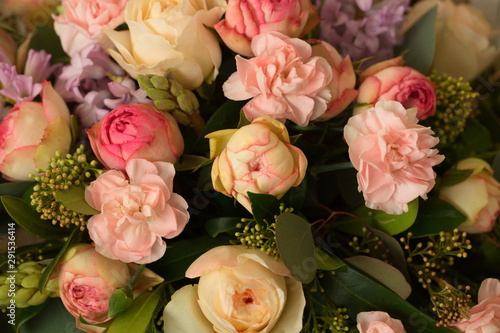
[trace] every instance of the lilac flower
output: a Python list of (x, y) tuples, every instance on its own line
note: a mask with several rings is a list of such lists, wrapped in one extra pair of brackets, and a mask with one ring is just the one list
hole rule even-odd
[(31, 101), (37, 96), (38, 96), (42, 89), (42, 85), (39, 83), (34, 83), (33, 77), (24, 75), (19, 75), (15, 66), (11, 66), (6, 63), (0, 63), (0, 85), (3, 87), (0, 90), (0, 94), (16, 102)]
[(46, 80), (58, 69), (63, 65), (61, 64), (51, 65), (50, 63), (51, 55), (43, 50), (38, 51), (31, 49), (29, 51), (24, 70), (24, 75), (33, 77), (33, 82), (40, 83)]
[(325, 0), (321, 12), (322, 21), (320, 25), (320, 38), (328, 42), (338, 49), (343, 56), (349, 55), (353, 61), (358, 61), (368, 57), (372, 57), (363, 64), (363, 67), (394, 57), (393, 48), (401, 43), (403, 37), (397, 33), (409, 7), (410, 0), (355, 0)]
[(108, 83), (109, 90), (114, 97), (115, 98), (108, 98), (104, 100), (104, 104), (110, 109), (113, 109), (121, 105), (128, 104), (136, 103), (153, 104), (152, 100), (148, 98), (145, 91), (141, 89), (137, 89), (136, 86), (135, 81), (129, 78), (125, 78), (121, 83), (116, 82), (112, 82)]

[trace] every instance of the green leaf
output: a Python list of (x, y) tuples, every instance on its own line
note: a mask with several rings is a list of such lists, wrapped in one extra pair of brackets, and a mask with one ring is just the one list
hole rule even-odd
[(147, 333), (152, 321), (154, 313), (163, 293), (165, 284), (164, 283), (151, 292), (147, 291), (138, 296), (132, 303), (128, 310), (118, 315), (108, 328), (107, 333), (122, 333), (126, 332), (143, 333)]
[(316, 259), (315, 246), (310, 224), (304, 219), (292, 213), (284, 213), (278, 216), (276, 224), (276, 241), (279, 253), (285, 264), (289, 269), (293, 277), (304, 283), (309, 283), (314, 279), (318, 267), (318, 263)]
[(405, 34), (403, 44), (395, 52), (400, 53), (407, 51), (404, 55), (406, 65), (415, 69), (426, 75), (432, 64), (434, 56), (436, 40), (435, 35), (435, 28), (437, 13), (437, 6), (436, 6), (421, 17), (419, 21), (414, 24)]
[(57, 190), (55, 193), (55, 199), (62, 204), (67, 208), (75, 212), (86, 215), (95, 215), (100, 213), (100, 212), (91, 207), (85, 200), (85, 186), (82, 184), (78, 185), (74, 185), (70, 186), (67, 190)]
[(20, 198), (8, 196), (1, 196), (0, 198), (7, 212), (15, 222), (28, 232), (31, 234), (44, 239), (57, 239), (68, 235), (72, 230), (52, 225), (50, 221), (40, 219), (40, 215), (27, 203)]
[(346, 264), (342, 262), (337, 260), (324, 251), (319, 248), (316, 248), (316, 259), (318, 263), (318, 269), (322, 270), (331, 271), (336, 271), (334, 270), (345, 268)]
[(37, 306), (30, 306), (26, 308), (16, 308), (15, 313), (15, 321), (16, 325), (14, 326), (14, 330), (16, 333), (20, 332), (20, 328), (21, 328), (23, 324), (40, 313), (48, 303), (47, 301)]
[[(16, 248), (16, 255), (21, 257), (26, 254), (32, 252), (36, 251), (40, 254), (44, 254), (44, 257), (48, 257), (52, 254), (56, 255), (59, 250), (63, 246), (64, 242), (52, 240), (48, 241), (44, 241), (39, 243), (27, 245)], [(0, 253), (0, 267), (1, 267), (8, 263), (8, 253), (7, 252), (3, 253)]]
[(109, 317), (113, 317), (127, 310), (131, 305), (133, 301), (133, 295), (132, 291), (130, 287), (123, 287), (125, 288), (120, 288), (114, 291), (109, 300), (108, 315)]
[(249, 124), (250, 124), (250, 122), (246, 117), (242, 109), (240, 111), (240, 116), (239, 121), (237, 127), (238, 128), (240, 128)]
[(177, 281), (185, 278), (185, 272), (194, 260), (207, 251), (217, 246), (224, 245), (228, 245), (232, 238), (221, 234), (218, 238), (213, 238), (207, 235), (202, 236), (190, 239), (184, 239), (170, 242), (165, 254), (162, 258), (155, 262), (148, 264), (148, 268), (156, 272), (164, 278), (166, 283)]
[(446, 333), (451, 333), (456, 332), (448, 328), (436, 326), (436, 322), (411, 304), (384, 286), (376, 282), (367, 276), (348, 266), (346, 270), (339, 270), (332, 272), (325, 272), (320, 282), (324, 288), (326, 294), (335, 305), (339, 307), (345, 307), (350, 318), (356, 318), (357, 313), (368, 311), (383, 311), (389, 313), (393, 318), (400, 319), (403, 323), (407, 332)]
[(465, 221), (466, 217), (450, 204), (442, 200), (435, 198), (430, 198), (421, 204), (416, 220), (412, 227), (406, 231), (413, 233), (412, 237), (425, 237), (439, 234), (440, 230), (444, 232), (451, 231)]
[(290, 188), (284, 196), (280, 200), (285, 206), (285, 208), (292, 208), (297, 211), (301, 209), (306, 199), (307, 190), (307, 178), (306, 176), (299, 186), (294, 187)]
[(6, 182), (8, 183), (4, 183), (0, 184), (0, 196), (22, 197), (26, 190), (27, 190), (34, 185), (34, 182)]
[(211, 160), (207, 158), (202, 156), (192, 155), (181, 155), (181, 160), (177, 162), (174, 166), (176, 171), (180, 171), (197, 170), (199, 167), (204, 165), (210, 161)]
[(263, 224), (265, 219), (269, 223), (274, 223), (274, 217), (280, 214), (279, 205), (280, 205), (279, 201), (275, 196), (267, 194), (259, 194), (248, 192), (248, 196), (250, 200), (252, 209), (252, 213), (254, 217), (259, 224)]
[(68, 62), (69, 58), (62, 48), (61, 43), (59, 37), (56, 33), (52, 25), (41, 24), (36, 26), (32, 37), (30, 43), (29, 48), (36, 50), (44, 50), (52, 55), (51, 59), (51, 63)]
[(493, 160), (491, 165), (493, 169), (493, 177), (498, 181), (500, 181), (500, 150), (495, 156)]
[(52, 272), (68, 248), (73, 242), (75, 236), (78, 232), (82, 232), (78, 228), (74, 228), (61, 249), (56, 256), (51, 260), (50, 264), (46, 267), (41, 276), (39, 282), (39, 288), (40, 292), (43, 292), (45, 286)]
[(207, 221), (205, 225), (205, 228), (209, 235), (215, 238), (222, 233), (227, 233), (233, 236), (241, 228), (237, 228), (237, 224), (241, 222), (241, 218), (235, 217), (221, 217), (217, 218), (214, 218)]
[(465, 180), (472, 174), (473, 170), (467, 170), (449, 169), (443, 176), (440, 183), (440, 186), (452, 186), (457, 184), (460, 183)]
[(208, 145), (208, 140), (204, 139), (204, 136), (208, 134), (219, 130), (226, 129), (236, 128), (240, 120), (240, 111), (247, 101), (242, 102), (240, 101), (233, 101), (229, 100), (222, 105), (212, 116), (207, 122), (200, 137), (200, 140)]

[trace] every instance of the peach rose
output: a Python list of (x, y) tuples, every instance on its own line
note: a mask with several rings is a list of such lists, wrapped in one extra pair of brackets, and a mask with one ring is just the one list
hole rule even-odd
[(42, 103), (29, 101), (18, 103), (9, 111), (7, 115), (0, 123), (0, 171), (7, 179), (18, 181), (27, 181), (32, 180), (28, 174), (37, 174), (36, 169), (45, 169), (56, 151), (60, 151), (63, 155), (67, 153), (71, 144), (70, 113), (63, 99), (53, 88), (49, 82), (44, 82), (42, 92)]
[(467, 333), (487, 333), (500, 332), (500, 282), (498, 279), (488, 278), (481, 283), (478, 293), (478, 304), (471, 308), (468, 313), (468, 318), (464, 318), (460, 322), (450, 325), (457, 328), (460, 332)]
[(325, 58), (313, 56), (311, 45), (301, 39), (289, 37), (278, 32), (271, 32), (257, 35), (252, 39), (251, 48), (256, 57), (248, 59), (236, 55), (237, 72), (233, 73), (223, 85), (223, 90), (226, 97), (232, 100), (244, 100), (251, 99), (243, 108), (246, 118), (250, 121), (261, 116), (268, 116), (284, 122), (286, 118), (301, 126), (305, 126), (312, 120), (316, 119), (325, 113), (332, 98), (329, 86), (332, 79), (332, 68)]
[(151, 161), (162, 161), (175, 163), (182, 154), (184, 147), (184, 141), (176, 120), (169, 113), (162, 113), (153, 106), (147, 104), (135, 103), (120, 106), (110, 112), (101, 120), (86, 131), (92, 148), (97, 158), (109, 169), (124, 170), (128, 159), (141, 158)]
[(251, 205), (247, 192), (270, 194), (280, 198), (292, 187), (300, 184), (304, 178), (307, 166), (307, 161), (302, 151), (291, 144), (286, 127), (281, 123), (268, 117), (261, 117), (256, 119), (250, 124), (235, 130), (230, 129), (213, 132), (206, 136), (210, 141), (211, 158), (215, 158), (212, 168), (212, 182), (215, 190), (235, 199), (251, 212)]
[(450, 203), (454, 206), (466, 216), (466, 221), (459, 226), (460, 230), (470, 233), (482, 233), (491, 231), (500, 213), (500, 184), (493, 176), (493, 169), (486, 161), (476, 158), (468, 158), (458, 162), (456, 169), (461, 170), (472, 170), (472, 174), (465, 180), (455, 185), (442, 187), (439, 193), (439, 198)]
[(102, 174), (86, 188), (85, 199), (89, 205), (101, 213), (89, 218), (88, 223), (89, 235), (95, 243), (97, 251), (108, 258), (120, 260), (124, 262), (150, 263), (159, 259), (165, 253), (166, 245), (162, 237), (169, 239), (179, 235), (189, 220), (188, 206), (185, 200), (179, 195), (173, 192), (173, 180), (175, 172), (173, 164), (165, 162), (152, 162), (142, 159), (132, 159), (127, 162), (126, 170), (128, 178), (121, 172), (116, 170), (108, 171)]
[(417, 119), (423, 120), (435, 114), (436, 108), (436, 101), (435, 86), (433, 82), (425, 76), (411, 67), (403, 66), (389, 66), (365, 78), (359, 87), (359, 93), (357, 99), (357, 103), (361, 104), (368, 103), (369, 105), (355, 108), (354, 114), (357, 114), (371, 107), (381, 100), (396, 101), (400, 103), (406, 108), (417, 107)]
[[(305, 305), (305, 299), (301, 283), (291, 277), (289, 271), (282, 261), (278, 261), (259, 250), (246, 248), (242, 246), (220, 246), (210, 250), (195, 260), (186, 272), (186, 276), (190, 278), (200, 277), (198, 285), (187, 285), (174, 293), (171, 300), (166, 306), (164, 312), (164, 333), (179, 332), (190, 332), (204, 333), (223, 332), (298, 333), (302, 327), (302, 317)], [(186, 314), (190, 314), (189, 320), (186, 320)]]
[(357, 328), (360, 333), (402, 333), (406, 332), (400, 320), (391, 318), (386, 312), (376, 311), (370, 312), (364, 312), (358, 313), (357, 318)]
[[(96, 252), (93, 245), (87, 244), (76, 244), (69, 248), (57, 266), (59, 288), (58, 293), (65, 307), (76, 319), (76, 327), (87, 332), (102, 332), (105, 328), (81, 323), (80, 316), (87, 322), (91, 324), (98, 324), (111, 319), (108, 315), (108, 309), (109, 299), (114, 291), (119, 288), (126, 287), (130, 281), (133, 274), (137, 268), (137, 265), (124, 263), (116, 260), (109, 259)], [(133, 294), (137, 296), (147, 289), (162, 282), (162, 278), (150, 270), (145, 268), (134, 285)]]
[(231, 50), (244, 56), (251, 57), (254, 55), (250, 45), (253, 38), (259, 34), (274, 31), (282, 33), (290, 37), (302, 37), (315, 26), (320, 21), (316, 11), (312, 6), (310, 0), (286, 0), (282, 1), (258, 0), (251, 1), (229, 0), (226, 11), (225, 18), (213, 26), (223, 41)]
[(124, 23), (124, 11), (127, 0), (90, 0), (86, 1), (74, 0), (63, 0), (62, 4), (64, 11), (60, 16), (54, 16), (54, 29), (60, 38), (63, 49), (70, 56), (79, 51), (89, 44), (98, 44), (104, 41), (105, 35), (101, 32), (103, 28), (113, 29)]
[(406, 109), (400, 103), (393, 101), (380, 101), (373, 107), (360, 114), (351, 117), (344, 128), (344, 136), (349, 148), (349, 157), (357, 172), (358, 190), (362, 192), (367, 206), (372, 209), (380, 209), (389, 214), (399, 214), (408, 211), (408, 203), (420, 196), (425, 199), (427, 194), (434, 186), (436, 175), (432, 168), (443, 161), (444, 156), (438, 155), (438, 149), (431, 149), (439, 142), (439, 138), (434, 137), (431, 129), (417, 124), (416, 109)]

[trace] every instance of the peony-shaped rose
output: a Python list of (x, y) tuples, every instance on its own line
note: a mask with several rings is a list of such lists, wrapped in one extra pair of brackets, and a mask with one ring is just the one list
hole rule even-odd
[(286, 127), (281, 123), (268, 117), (261, 117), (256, 119), (250, 124), (237, 129), (220, 130), (209, 134), (205, 137), (210, 139), (210, 152), (211, 158), (215, 158), (212, 168), (212, 181), (214, 189), (228, 196), (233, 197), (248, 210), (251, 211), (251, 205), (247, 192), (269, 194), (281, 198), (292, 186), (298, 186), (304, 178), (307, 166), (307, 159), (301, 150), (291, 144)]
[(246, 118), (252, 120), (261, 116), (268, 116), (284, 122), (286, 118), (301, 126), (305, 126), (312, 120), (316, 119), (325, 113), (332, 98), (329, 85), (333, 77), (331, 66), (325, 58), (313, 56), (311, 44), (297, 38), (291, 38), (275, 31), (254, 36), (251, 45), (255, 58), (247, 59), (236, 55), (237, 72), (233, 73), (223, 85), (223, 90), (226, 97), (232, 100), (241, 101), (251, 99), (243, 108)]
[(36, 174), (36, 169), (45, 169), (56, 151), (60, 151), (63, 155), (67, 153), (71, 144), (70, 113), (63, 99), (53, 88), (49, 82), (44, 82), (42, 92), (42, 103), (28, 101), (16, 104), (8, 113), (0, 124), (0, 171), (5, 178), (16, 181), (26, 181), (31, 180), (28, 174)]
[(162, 161), (175, 163), (182, 154), (184, 147), (183, 138), (177, 123), (169, 113), (162, 113), (153, 106), (140, 103), (119, 106), (110, 112), (102, 119), (87, 131), (91, 146), (96, 156), (107, 168), (123, 171), (128, 160), (138, 158), (142, 158), (151, 161)]
[(346, 109), (349, 105), (358, 95), (358, 91), (354, 88), (356, 84), (356, 76), (350, 57), (347, 56), (343, 59), (335, 48), (326, 42), (319, 40), (311, 40), (307, 41), (312, 45), (313, 56), (319, 56), (327, 60), (331, 67), (333, 76), (328, 86), (331, 94), (331, 100), (328, 104), (327, 109), (324, 114), (317, 118), (318, 121), (326, 121), (336, 116)]
[(393, 101), (380, 101), (373, 107), (360, 114), (351, 117), (344, 128), (344, 136), (349, 148), (349, 157), (357, 172), (358, 188), (363, 194), (367, 207), (382, 210), (389, 214), (399, 214), (408, 211), (408, 203), (420, 196), (425, 199), (427, 194), (434, 186), (436, 175), (432, 168), (443, 161), (444, 156), (438, 155), (438, 149), (431, 149), (439, 142), (439, 138), (434, 137), (431, 129), (417, 124), (416, 109), (405, 109), (400, 103)]
[(157, 260), (165, 254), (166, 244), (162, 237), (170, 239), (180, 234), (189, 220), (188, 206), (185, 200), (179, 195), (173, 192), (173, 180), (175, 172), (173, 165), (167, 162), (152, 162), (142, 159), (133, 159), (127, 162), (126, 171), (128, 178), (121, 172), (116, 170), (110, 170), (101, 175), (85, 189), (85, 199), (89, 205), (101, 213), (88, 219), (88, 228), (91, 239), (95, 242), (96, 250), (103, 255), (111, 259), (117, 259), (124, 262), (149, 263)]
[(129, 30), (121, 31), (104, 30), (116, 48), (107, 50), (110, 54), (132, 77), (137, 78), (137, 74), (147, 74), (164, 75), (170, 68), (173, 72), (185, 89), (194, 89), (200, 86), (204, 80), (211, 82), (216, 78), (222, 57), (219, 43), (216, 36), (208, 29), (219, 21), (225, 11), (226, 0), (131, 0), (127, 2), (125, 13), (125, 20)]
[(471, 170), (472, 174), (465, 180), (457, 184), (450, 186), (444, 186), (440, 189), (439, 198), (450, 203), (454, 206), (466, 216), (466, 221), (459, 226), (460, 230), (470, 233), (482, 233), (491, 231), (500, 213), (500, 184), (496, 179), (492, 177), (493, 171), (492, 167), (485, 161), (478, 158), (468, 158), (458, 162), (456, 169), (461, 170)]
[(358, 313), (357, 318), (357, 328), (360, 333), (402, 333), (406, 332), (400, 320), (391, 318), (386, 312), (376, 311), (369, 312), (362, 312)]
[[(137, 265), (124, 263), (117, 260), (112, 260), (105, 257), (96, 252), (93, 245), (87, 244), (76, 244), (68, 249), (58, 264), (57, 268), (59, 289), (58, 293), (65, 307), (76, 319), (76, 327), (87, 332), (103, 332), (104, 328), (88, 324), (97, 324), (111, 319), (108, 315), (108, 309), (109, 299), (115, 290), (127, 286), (137, 268)], [(144, 268), (133, 287), (133, 295), (137, 296), (147, 289), (161, 283), (163, 279), (147, 268)], [(80, 320), (80, 316), (88, 323), (84, 325)]]
[(468, 313), (468, 318), (464, 318), (460, 322), (449, 325), (456, 327), (460, 332), (467, 333), (489, 333), (500, 332), (500, 282), (498, 279), (488, 278), (481, 283), (478, 293), (478, 304), (471, 308)]
[(479, 10), (466, 3), (457, 4), (450, 0), (423, 0), (414, 4), (407, 15), (402, 27), (402, 33), (406, 33), (419, 19), (437, 5), (437, 14), (435, 30), (436, 35), (435, 51), (431, 68), (435, 70), (440, 74), (445, 73), (454, 77), (463, 77), (467, 82), (473, 79), (494, 62), (500, 53), (491, 42), (495, 34), (490, 24)]
[[(305, 305), (305, 299), (301, 283), (291, 277), (289, 271), (282, 261), (278, 261), (259, 250), (246, 248), (242, 246), (220, 246), (210, 250), (193, 262), (186, 272), (186, 276), (190, 278), (200, 277), (198, 285), (187, 285), (175, 292), (164, 310), (164, 333), (187, 332), (207, 333), (222, 332), (299, 333), (302, 327), (302, 317)], [(186, 313), (190, 316), (190, 320), (186, 320)]]
[(390, 66), (376, 72), (370, 68), (366, 70), (373, 73), (365, 78), (359, 87), (359, 93), (357, 99), (357, 104), (363, 104), (368, 103), (369, 105), (355, 108), (355, 115), (371, 107), (381, 100), (396, 101), (400, 103), (406, 108), (411, 108), (415, 107), (417, 110), (417, 119), (423, 120), (435, 114), (436, 110), (436, 89), (434, 83), (424, 75), (410, 67), (404, 66)]
[(227, 8), (224, 19), (214, 25), (214, 27), (224, 42), (231, 50), (244, 56), (250, 57), (254, 55), (250, 45), (254, 37), (262, 33), (276, 31), (284, 34), (290, 37), (302, 37), (319, 23), (319, 18), (316, 11), (312, 6), (310, 0), (285, 0), (281, 1), (261, 0), (246, 1), (238, 0), (228, 0)]
[(67, 54), (71, 56), (89, 44), (98, 44), (104, 41), (105, 35), (100, 31), (103, 29), (114, 29), (125, 22), (124, 14), (125, 6), (128, 0), (91, 0), (87, 1), (73, 0), (63, 0), (62, 5), (64, 10), (62, 14), (54, 17), (54, 28), (60, 39), (62, 47)]

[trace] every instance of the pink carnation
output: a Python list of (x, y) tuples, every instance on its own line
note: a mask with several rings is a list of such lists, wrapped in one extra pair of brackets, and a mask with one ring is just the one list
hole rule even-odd
[(500, 281), (497, 279), (489, 278), (482, 282), (478, 292), (478, 304), (470, 309), (468, 313), (468, 317), (457, 323), (452, 325), (464, 333), (481, 333), (500, 332)]
[(405, 330), (400, 320), (391, 318), (386, 312), (376, 311), (372, 311), (370, 312), (360, 312), (357, 316), (357, 328), (360, 333), (404, 333)]
[(184, 228), (189, 219), (188, 206), (185, 200), (179, 195), (172, 192), (175, 171), (173, 165), (167, 162), (152, 162), (142, 159), (134, 159), (127, 162), (126, 171), (129, 179), (121, 171), (113, 170), (108, 171), (100, 176), (86, 189), (85, 196), (87, 203), (101, 213), (91, 217), (88, 222), (89, 235), (94, 242), (98, 252), (111, 259), (117, 259), (123, 262), (148, 263), (158, 260), (165, 253), (166, 245), (162, 237), (169, 239), (179, 235)]
[(432, 130), (417, 124), (416, 109), (405, 109), (400, 103), (393, 101), (380, 101), (375, 106), (358, 115), (351, 117), (344, 129), (344, 136), (349, 146), (349, 153), (350, 159), (357, 171), (358, 190), (363, 192), (367, 207), (374, 209), (380, 209), (389, 214), (399, 214), (408, 211), (408, 203), (420, 196), (425, 199), (427, 194), (434, 186), (436, 173), (431, 168), (443, 161), (444, 156), (438, 154), (438, 149), (430, 149), (439, 142), (438, 138), (432, 136)]
[(237, 72), (233, 73), (223, 85), (224, 94), (228, 98), (234, 100), (244, 100), (251, 99), (243, 108), (245, 115), (250, 121), (261, 116), (267, 116), (282, 121), (289, 119), (302, 127), (324, 114), (332, 97), (329, 84), (333, 77), (331, 66), (325, 58), (312, 56), (312, 47), (306, 42), (297, 38), (291, 38), (280, 33), (273, 32), (257, 35), (252, 39), (251, 48), (256, 57), (248, 59), (236, 55)]

